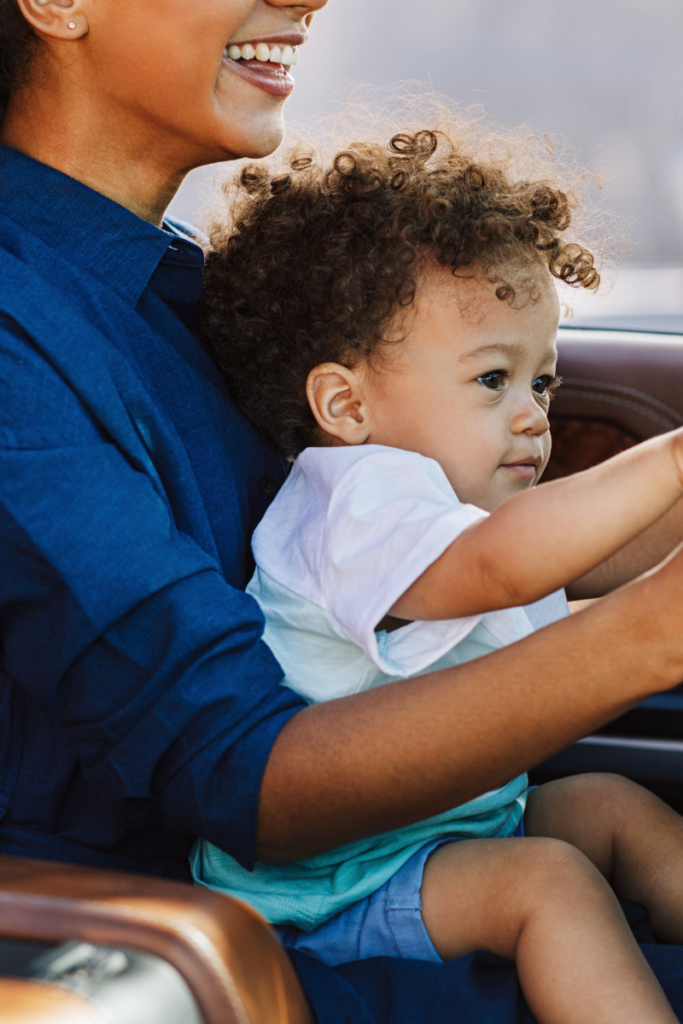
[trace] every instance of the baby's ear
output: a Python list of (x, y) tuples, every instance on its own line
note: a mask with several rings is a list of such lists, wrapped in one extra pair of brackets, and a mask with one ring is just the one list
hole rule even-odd
[(306, 386), (306, 391), (309, 404), (318, 424), (323, 431), (343, 444), (356, 445), (365, 443), (370, 434), (370, 419), (365, 394), (363, 373), (336, 363), (324, 363), (314, 368), (309, 374)]

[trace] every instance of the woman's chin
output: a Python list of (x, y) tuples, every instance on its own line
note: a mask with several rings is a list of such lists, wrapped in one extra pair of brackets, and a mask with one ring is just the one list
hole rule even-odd
[(284, 130), (284, 123), (279, 129), (266, 132), (256, 138), (252, 136), (239, 141), (231, 147), (231, 151), (239, 158), (258, 159), (270, 156), (278, 147), (282, 141)]
[(254, 123), (248, 130), (240, 131), (238, 126), (223, 119), (220, 127), (215, 134), (211, 148), (215, 152), (207, 162), (218, 162), (225, 160), (246, 158), (251, 159), (259, 159), (271, 155), (278, 147), (282, 141), (284, 133), (284, 121), (281, 115), (276, 118), (269, 118), (267, 122), (260, 125)]
[(284, 113), (285, 99), (268, 96), (248, 85), (242, 87), (216, 92), (216, 102), (218, 106), (220, 141), (223, 149), (234, 157), (256, 159), (268, 156), (276, 150), (282, 141), (285, 128)]
[(204, 124), (199, 131), (196, 126), (192, 132), (182, 130), (176, 133), (176, 151), (180, 147), (180, 156), (186, 173), (188, 168), (241, 159), (259, 159), (271, 155), (281, 143), (284, 132), (284, 123), (281, 116), (276, 119), (270, 118), (267, 123), (253, 126), (248, 130), (241, 131), (239, 126), (229, 122), (228, 117), (213, 117), (209, 122)]

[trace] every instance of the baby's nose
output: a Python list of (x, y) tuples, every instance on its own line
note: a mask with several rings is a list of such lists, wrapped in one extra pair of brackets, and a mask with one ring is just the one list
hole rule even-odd
[(545, 433), (549, 430), (549, 420), (546, 410), (540, 407), (537, 402), (532, 400), (524, 403), (523, 407), (519, 408), (513, 417), (511, 423), (511, 429), (512, 433), (517, 434), (527, 433), (535, 436), (539, 436)]

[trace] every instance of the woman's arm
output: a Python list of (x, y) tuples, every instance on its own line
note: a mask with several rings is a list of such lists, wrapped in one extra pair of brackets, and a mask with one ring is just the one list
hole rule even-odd
[(609, 593), (659, 564), (683, 539), (683, 500), (679, 500), (667, 513), (602, 564), (567, 587), (567, 595), (570, 600), (577, 600), (599, 597)]
[(412, 584), (390, 610), (390, 614), (405, 619), (431, 620), (457, 618), (502, 608), (529, 604), (585, 575), (615, 553), (671, 508), (683, 494), (683, 431), (675, 431), (646, 442), (588, 470), (517, 495), (502, 504), (491, 515), (466, 529), (443, 554)]
[(292, 717), (275, 742), (265, 772), (260, 801), (258, 857), (276, 861), (308, 857), (359, 838), (397, 828), (444, 811), (505, 782), (654, 693), (668, 689), (683, 679), (683, 631), (680, 626), (683, 601), (683, 552), (679, 552), (655, 572), (577, 614), (540, 631), (518, 643), (459, 667), (311, 707)]

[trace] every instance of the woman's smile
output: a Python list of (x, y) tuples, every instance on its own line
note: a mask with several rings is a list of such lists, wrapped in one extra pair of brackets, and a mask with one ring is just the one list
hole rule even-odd
[[(23, 112), (32, 104), (26, 92), (3, 123), (3, 141), (79, 180), (158, 226), (172, 196), (190, 168), (232, 159), (262, 157), (275, 151), (284, 133), (283, 108), (295, 85), (290, 69), (299, 62), (299, 47), (307, 41), (313, 16), (328, 0), (311, 0), (293, 5), (289, 0), (143, 0), (28, 0), (29, 30), (41, 34), (35, 62), (46, 85), (35, 91), (59, 111), (59, 117), (46, 115), (41, 121), (41, 140), (31, 129), (26, 147)], [(87, 144), (64, 144), (65, 133), (72, 137), (74, 123)], [(108, 111), (106, 129), (98, 111), (105, 106)], [(16, 0), (0, 0), (0, 7), (16, 5)], [(169, 63), (168, 53), (177, 54), (177, 59)]]
[(232, 72), (269, 94), (278, 97), (288, 97), (296, 84), (289, 71), (290, 67), (299, 63), (299, 47), (307, 40), (303, 34), (291, 32), (272, 37), (229, 43), (223, 51), (223, 64)]

